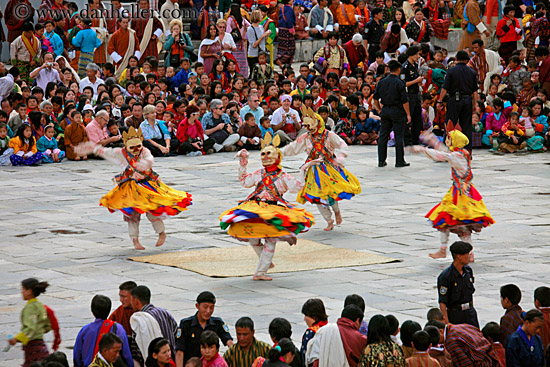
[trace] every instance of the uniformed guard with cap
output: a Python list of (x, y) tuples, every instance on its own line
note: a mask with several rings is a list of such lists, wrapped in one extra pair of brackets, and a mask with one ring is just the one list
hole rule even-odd
[(402, 64), (400, 77), (405, 82), (408, 96), (411, 121), (405, 128), (405, 145), (418, 145), (420, 133), (422, 129), (422, 113), (420, 93), (420, 86), (424, 78), (420, 76), (417, 62), (419, 61), (421, 49), (419, 45), (413, 45), (406, 50), (407, 60)]
[(188, 360), (193, 357), (201, 357), (200, 346), (200, 336), (203, 331), (208, 330), (215, 332), (219, 337), (223, 343), (229, 347), (233, 346), (233, 339), (229, 332), (228, 327), (221, 318), (212, 316), (215, 307), (216, 299), (213, 293), (208, 291), (204, 291), (197, 296), (196, 303), (197, 312), (192, 316), (181, 320), (176, 335), (176, 367), (183, 367)]
[(381, 122), (380, 133), (378, 143), (378, 167), (383, 167), (387, 165), (386, 161), (387, 155), (387, 144), (390, 133), (393, 129), (395, 137), (396, 161), (396, 167), (403, 167), (411, 165), (404, 160), (404, 138), (405, 124), (411, 122), (407, 92), (405, 86), (405, 82), (400, 79), (401, 65), (397, 60), (392, 60), (387, 64), (390, 70), (390, 74), (379, 81), (376, 87), (373, 98), (374, 102), (374, 107), (378, 112), (381, 118)]
[(444, 316), (445, 322), (453, 324), (462, 324), (466, 323), (475, 326), (479, 328), (479, 324), (476, 311), (473, 305), (473, 293), (475, 292), (473, 271), (468, 265), (470, 261), (468, 256), (472, 250), (472, 245), (466, 242), (458, 241), (449, 246), (453, 257), (453, 263), (442, 272), (438, 278), (438, 288), (440, 308)]
[(446, 95), (449, 94), (446, 115), (446, 121), (451, 121), (455, 126), (458, 122), (462, 128), (462, 132), (468, 138), (469, 142), (464, 148), (472, 151), (472, 116), (473, 106), (477, 103), (478, 97), (477, 89), (478, 88), (476, 71), (466, 65), (470, 59), (466, 51), (461, 50), (457, 52), (456, 58), (457, 60), (457, 65), (448, 70), (439, 97), (439, 103), (441, 103)]

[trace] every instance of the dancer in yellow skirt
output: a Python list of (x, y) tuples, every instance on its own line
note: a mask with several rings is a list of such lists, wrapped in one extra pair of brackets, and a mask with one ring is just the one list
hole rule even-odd
[[(285, 241), (292, 245), (296, 244), (297, 240), (296, 235), (307, 231), (314, 223), (313, 215), (305, 210), (295, 207), (287, 202), (283, 197), (284, 193), (288, 191), (296, 193), (304, 187), (303, 170), (301, 177), (297, 179), (282, 171), (281, 164), (282, 155), (278, 148), (279, 142), (279, 135), (272, 140), (270, 133), (266, 133), (265, 137), (261, 142), (262, 146), (261, 157), (263, 168), (252, 173), (247, 173), (247, 168), (249, 152), (242, 150), (236, 155), (240, 158), (239, 175), (239, 181), (243, 187), (255, 187), (254, 191), (236, 207), (226, 211), (219, 216), (221, 229), (229, 228), (228, 233), (233, 237), (243, 241), (247, 241), (252, 246), (259, 258), (258, 265), (252, 280), (273, 280), (265, 274), (273, 266), (272, 261), (277, 241)], [(305, 167), (320, 163), (318, 159), (308, 163)]]
[(342, 223), (342, 216), (337, 202), (344, 199), (350, 199), (361, 192), (360, 184), (356, 177), (343, 167), (343, 162), (346, 156), (345, 150), (348, 146), (338, 135), (325, 129), (324, 120), (317, 114), (312, 114), (304, 117), (302, 125), (309, 133), (298, 136), (296, 140), (282, 149), (283, 155), (290, 156), (304, 152), (308, 153), (306, 164), (313, 160), (322, 159), (320, 164), (311, 166), (307, 169), (305, 186), (298, 195), (297, 201), (301, 203), (309, 202), (317, 205), (321, 214), (328, 224), (324, 231), (331, 231), (334, 227), (331, 209), (334, 213), (337, 226)]
[(128, 224), (128, 230), (134, 246), (138, 250), (145, 249), (139, 241), (139, 225), (141, 214), (145, 213), (159, 237), (156, 246), (162, 246), (166, 239), (163, 217), (177, 215), (191, 205), (191, 195), (185, 192), (176, 190), (164, 184), (152, 169), (154, 159), (150, 151), (142, 145), (143, 137), (140, 128), (136, 131), (132, 126), (128, 132), (123, 133), (125, 148), (108, 148), (89, 142), (81, 144), (75, 148), (75, 152), (80, 155), (86, 155), (93, 153), (120, 166), (124, 171), (113, 178), (117, 185), (100, 200), (100, 204), (112, 212), (119, 210), (123, 213), (124, 219)]
[[(432, 224), (441, 234), (441, 245), (438, 251), (429, 255), (433, 258), (446, 258), (448, 240), (450, 232), (456, 233), (462, 241), (472, 244), (471, 234), (473, 231), (478, 232), (483, 228), (492, 225), (494, 221), (482, 200), (481, 196), (472, 183), (473, 176), (471, 168), (471, 153), (464, 148), (469, 142), (468, 138), (461, 132), (458, 124), (454, 127), (450, 121), (447, 127), (446, 147), (433, 133), (426, 133), (421, 135), (421, 140), (426, 144), (435, 148), (434, 149), (418, 146), (411, 147), (412, 152), (423, 152), (431, 159), (437, 161), (448, 161), (452, 168), (451, 172), (453, 185), (448, 191), (441, 202), (431, 209), (426, 216)], [(473, 252), (470, 252), (470, 261), (474, 261)]]

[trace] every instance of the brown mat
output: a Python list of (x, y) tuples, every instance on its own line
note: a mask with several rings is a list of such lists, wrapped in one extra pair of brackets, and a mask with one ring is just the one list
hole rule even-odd
[[(227, 248), (214, 248), (198, 250), (164, 253), (155, 255), (130, 257), (134, 261), (176, 267), (212, 277), (233, 277), (253, 275), (257, 265), (258, 258), (252, 248), (246, 245)], [(399, 260), (365, 252), (342, 248), (336, 248), (309, 240), (299, 239), (297, 245), (292, 247), (282, 241), (278, 244), (273, 262), (277, 266), (269, 272), (276, 273), (293, 272), (318, 269), (359, 266), (395, 262)]]

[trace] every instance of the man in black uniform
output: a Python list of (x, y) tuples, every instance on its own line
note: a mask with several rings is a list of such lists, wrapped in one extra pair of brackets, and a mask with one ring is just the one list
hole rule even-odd
[(418, 145), (420, 132), (422, 128), (422, 121), (420, 91), (420, 86), (423, 80), (423, 77), (419, 75), (418, 67), (417, 63), (420, 57), (420, 45), (413, 45), (406, 50), (407, 60), (402, 65), (400, 77), (405, 83), (407, 89), (411, 119), (411, 123), (406, 126), (405, 131), (405, 145)]
[(229, 347), (233, 346), (233, 340), (228, 328), (221, 318), (212, 316), (215, 306), (216, 299), (213, 293), (206, 291), (199, 294), (196, 300), (196, 307), (198, 311), (192, 316), (181, 320), (176, 336), (176, 367), (184, 367), (186, 362), (193, 357), (201, 357), (200, 346), (200, 336), (203, 331), (208, 330), (215, 332), (219, 337), (223, 343)]
[(446, 117), (446, 122), (452, 121), (455, 126), (458, 122), (469, 141), (465, 148), (472, 151), (472, 114), (473, 106), (477, 103), (478, 97), (477, 89), (478, 89), (476, 72), (471, 68), (467, 66), (470, 57), (466, 51), (461, 50), (457, 52), (456, 57), (458, 63), (452, 68), (448, 70), (446, 77), (439, 96), (439, 104), (448, 92), (449, 94)]
[(383, 37), (385, 33), (383, 18), (383, 9), (378, 7), (377, 7), (372, 10), (371, 15), (372, 18), (369, 21), (365, 26), (365, 35), (364, 39), (366, 39), (368, 46), (368, 59), (370, 63), (375, 62), (375, 56), (376, 52), (380, 50), (380, 44)]
[(401, 64), (397, 60), (392, 60), (387, 64), (390, 70), (390, 74), (379, 81), (376, 87), (373, 98), (374, 102), (374, 107), (378, 112), (381, 118), (380, 136), (378, 142), (378, 167), (383, 167), (387, 165), (386, 161), (387, 155), (387, 144), (390, 133), (393, 129), (395, 138), (396, 160), (396, 167), (403, 167), (411, 165), (404, 160), (404, 137), (405, 125), (411, 121), (408, 98), (405, 86), (405, 82), (400, 79)]
[(452, 324), (461, 324), (466, 323), (475, 326), (479, 328), (479, 324), (476, 311), (473, 305), (473, 293), (475, 292), (473, 271), (468, 265), (470, 261), (469, 255), (473, 248), (471, 244), (461, 241), (457, 241), (449, 247), (453, 257), (453, 263), (440, 274), (438, 278), (437, 284), (439, 295), (439, 304), (445, 321)]

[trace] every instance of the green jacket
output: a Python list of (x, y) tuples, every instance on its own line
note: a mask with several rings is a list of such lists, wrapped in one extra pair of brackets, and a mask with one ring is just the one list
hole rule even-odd
[(99, 352), (94, 358), (94, 359), (90, 365), (88, 366), (91, 367), (113, 367), (113, 365), (111, 364), (107, 364), (104, 360), (99, 357)]
[(21, 312), (21, 318), (22, 328), (20, 333), (14, 337), (24, 345), (25, 345), (32, 340), (39, 340), (43, 339), (43, 335), (51, 330), (51, 325), (45, 307), (35, 297), (34, 299), (29, 300)]

